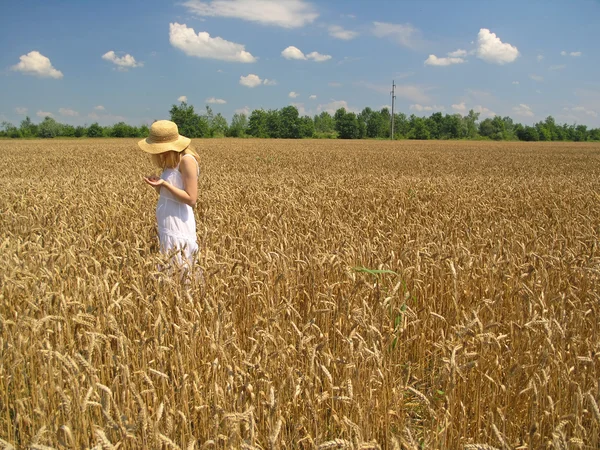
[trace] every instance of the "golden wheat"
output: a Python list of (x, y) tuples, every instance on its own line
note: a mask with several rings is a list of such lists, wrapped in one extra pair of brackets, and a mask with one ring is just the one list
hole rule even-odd
[(0, 141), (0, 376), (0, 448), (326, 449), (433, 448), (598, 448), (600, 444), (600, 249), (600, 147), (595, 144), (546, 144), (454, 142), (380, 142), (213, 140), (195, 142), (203, 159), (196, 215), (204, 278), (182, 283), (157, 269), (166, 259), (158, 253), (154, 213), (156, 194), (140, 178), (154, 169), (132, 140)]

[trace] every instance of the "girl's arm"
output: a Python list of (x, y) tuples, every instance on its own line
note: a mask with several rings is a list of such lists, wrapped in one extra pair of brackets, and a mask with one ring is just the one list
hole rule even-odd
[(197, 186), (198, 180), (197, 171), (197, 167), (195, 159), (189, 157), (187, 158), (182, 158), (179, 166), (183, 181), (184, 189), (180, 189), (161, 179), (157, 181), (147, 181), (150, 185), (164, 188), (170, 191), (177, 200), (193, 207), (196, 203), (198, 190)]

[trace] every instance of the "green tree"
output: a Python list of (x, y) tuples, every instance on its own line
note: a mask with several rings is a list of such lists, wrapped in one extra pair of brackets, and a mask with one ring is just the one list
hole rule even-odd
[(111, 138), (112, 137), (122, 138), (127, 137), (134, 137), (135, 132), (134, 134), (133, 128), (129, 125), (123, 122), (119, 122), (112, 126)]
[(505, 122), (500, 116), (494, 116), (491, 122), (493, 128), (493, 132), (490, 137), (495, 140), (499, 141), (504, 139), (506, 131)]
[(479, 127), (479, 133), (481, 136), (491, 138), (494, 133), (494, 126), (491, 118), (487, 118), (480, 122)]
[(19, 138), (22, 137), (21, 134), (20, 130), (11, 123), (4, 121), (1, 125), (3, 131), (1, 135), (7, 137), (15, 138)]
[(555, 120), (552, 116), (547, 116), (544, 122), (544, 127), (548, 130), (550, 137), (549, 141), (550, 140), (555, 141), (560, 140), (560, 138)]
[(409, 138), (412, 139), (422, 140), (426, 140), (430, 139), (430, 132), (425, 119), (421, 117), (417, 117), (413, 114), (410, 118), (411, 125), (411, 129), (409, 133)]
[(177, 124), (180, 134), (190, 138), (200, 138), (209, 136), (210, 132), (210, 126), (207, 118), (203, 116), (200, 116), (194, 112), (194, 107), (182, 101), (179, 106), (173, 105), (170, 111), (170, 120)]
[(541, 141), (548, 141), (552, 140), (552, 135), (551, 131), (547, 128), (544, 122), (539, 122), (535, 124), (535, 127), (538, 133), (539, 139)]
[(25, 116), (27, 117), (23, 120), (22, 120), (19, 128), (20, 134), (23, 137), (33, 137), (38, 135), (38, 126), (32, 122), (29, 116)]
[(268, 110), (266, 114), (266, 127), (267, 133), (269, 138), (278, 138), (282, 137), (282, 122), (281, 118), (280, 111), (276, 109), (272, 110)]
[(311, 138), (314, 136), (315, 130), (313, 119), (309, 116), (305, 115), (299, 119), (299, 134), (301, 138)]
[(279, 113), (280, 119), (280, 137), (288, 139), (296, 139), (300, 137), (300, 132), (299, 128), (300, 124), (300, 119), (298, 110), (294, 105), (283, 107)]
[(539, 135), (538, 131), (535, 127), (529, 126), (521, 126), (516, 129), (517, 138), (522, 141), (539, 141)]
[(219, 112), (212, 120), (211, 129), (211, 137), (223, 137), (226, 135), (228, 128), (227, 119)]
[(475, 112), (471, 109), (467, 116), (463, 117), (463, 122), (466, 129), (466, 137), (472, 139), (476, 138), (478, 136), (478, 132), (479, 128), (477, 124), (479, 120), (480, 114), (479, 112)]
[(441, 124), (441, 135), (443, 139), (458, 139), (464, 137), (463, 126), (462, 121), (462, 117), (458, 114), (449, 115), (445, 115)]
[(236, 113), (234, 114), (229, 128), (226, 136), (232, 137), (236, 137), (240, 138), (245, 136), (248, 125), (248, 120), (245, 114)]
[(429, 131), (430, 139), (440, 139), (442, 136), (442, 129), (444, 120), (443, 116), (441, 112), (437, 112), (432, 114), (429, 118), (425, 119), (426, 125)]
[(408, 136), (410, 130), (410, 126), (409, 121), (405, 113), (395, 113), (394, 126), (394, 133), (396, 139), (402, 139)]
[(97, 122), (92, 124), (91, 124), (87, 130), (87, 133), (88, 137), (93, 138), (102, 137), (103, 135), (103, 127), (101, 127)]
[(391, 116), (390, 111), (386, 106), (379, 111), (379, 116), (377, 121), (378, 125), (377, 135), (376, 137), (384, 139), (390, 138), (391, 132)]
[(335, 124), (335, 129), (338, 133), (338, 137), (342, 139), (357, 139), (359, 136), (359, 126), (358, 119), (355, 113), (350, 112), (346, 112), (345, 108), (341, 108), (336, 111), (334, 116)]
[(248, 129), (247, 133), (251, 136), (258, 138), (265, 138), (269, 137), (267, 126), (267, 112), (262, 109), (252, 111), (248, 121)]
[(67, 124), (61, 124), (59, 128), (59, 136), (66, 137), (75, 137), (75, 132), (76, 130), (74, 126)]
[(56, 120), (48, 116), (38, 125), (38, 136), (41, 138), (53, 138), (59, 136), (60, 132), (61, 126)]
[(327, 111), (323, 111), (320, 115), (315, 115), (314, 120), (315, 133), (321, 136), (331, 137), (335, 137), (335, 122), (332, 116)]
[(83, 137), (87, 135), (87, 131), (86, 127), (82, 126), (77, 126), (75, 129), (75, 137), (79, 137), (77, 138)]
[(575, 132), (573, 140), (577, 142), (583, 142), (588, 140), (588, 136), (587, 127), (586, 125), (579, 125), (575, 127)]
[(359, 125), (359, 138), (362, 139), (366, 137), (374, 137), (369, 134), (369, 122), (372, 122), (372, 117), (374, 113), (370, 107), (365, 107), (357, 117)]
[[(381, 121), (384, 120), (379, 111), (373, 111), (371, 108), (367, 107), (360, 113), (358, 118), (362, 129), (362, 123), (364, 123), (364, 136), (371, 138), (378, 138), (380, 131), (384, 126)], [(362, 136), (363, 130), (361, 130), (361, 138)]]
[(514, 131), (515, 125), (513, 119), (507, 116), (506, 116), (502, 118), (503, 125), (502, 139), (507, 140), (513, 140), (515, 139), (515, 135)]
[(204, 117), (208, 124), (209, 130), (209, 134), (205, 137), (212, 137), (213, 135), (213, 125), (214, 115), (211, 107), (207, 105), (205, 107), (205, 113), (203, 117)]

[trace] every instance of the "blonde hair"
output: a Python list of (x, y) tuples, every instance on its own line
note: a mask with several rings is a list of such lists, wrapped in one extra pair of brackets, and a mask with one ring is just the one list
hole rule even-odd
[(177, 167), (180, 162), (183, 155), (188, 154), (192, 155), (195, 158), (198, 165), (200, 164), (200, 158), (198, 154), (190, 144), (187, 148), (180, 152), (174, 151), (169, 151), (158, 154), (153, 154), (151, 157), (153, 163), (158, 167), (164, 170), (164, 169), (169, 168), (173, 169)]

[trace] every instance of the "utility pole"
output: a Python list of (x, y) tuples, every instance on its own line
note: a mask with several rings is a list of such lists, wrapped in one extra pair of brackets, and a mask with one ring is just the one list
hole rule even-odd
[(396, 96), (395, 93), (395, 82), (393, 79), (393, 82), (391, 94), (391, 140), (394, 140), (394, 109)]

